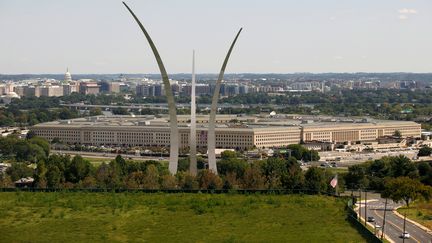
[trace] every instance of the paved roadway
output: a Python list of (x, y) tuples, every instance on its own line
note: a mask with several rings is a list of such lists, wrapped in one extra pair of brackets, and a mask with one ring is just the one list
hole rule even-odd
[[(403, 239), (400, 237), (403, 231), (403, 218), (401, 218), (394, 213), (393, 209), (401, 205), (389, 200), (388, 201), (386, 213), (386, 219), (384, 231), (385, 235), (391, 240), (396, 243), (403, 242)], [(410, 222), (407, 219), (406, 224), (406, 231), (411, 235), (411, 239), (405, 239), (406, 243), (416, 242), (427, 243), (432, 243), (432, 230), (427, 231)], [(383, 224), (384, 211), (385, 203), (385, 199), (380, 198), (378, 199), (368, 200), (367, 205), (366, 217), (371, 216), (375, 218), (377, 225), (382, 226)], [(364, 212), (365, 204), (363, 200), (360, 204), (360, 210), (362, 219), (364, 220)], [(369, 225), (373, 227), (374, 223), (372, 223)], [(381, 234), (381, 231), (378, 232)]]
[[(105, 153), (101, 152), (92, 152), (78, 151), (58, 150), (52, 150), (51, 153), (66, 154), (73, 155), (80, 155), (84, 157), (91, 158), (113, 159), (119, 154), (112, 153), (108, 152)], [(135, 160), (168, 160), (168, 157), (152, 156), (143, 156), (128, 154), (120, 154), (123, 158)]]

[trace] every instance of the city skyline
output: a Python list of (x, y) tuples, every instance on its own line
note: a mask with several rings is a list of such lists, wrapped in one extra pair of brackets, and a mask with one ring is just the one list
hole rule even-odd
[[(194, 48), (200, 61), (196, 69), (196, 73), (217, 73), (219, 64), (223, 59), (222, 54), (232, 31), (242, 26), (247, 29), (242, 45), (233, 55), (233, 65), (227, 68), (227, 73), (285, 73), (308, 72), (314, 73), (337, 72), (407, 72), (426, 73), (432, 71), (432, 63), (427, 59), (432, 53), (430, 45), (432, 34), (426, 30), (432, 19), (432, 2), (419, 0), (413, 1), (400, 0), (394, 1), (364, 1), (360, 3), (333, 1), (320, 2), (311, 0), (300, 3), (292, 1), (272, 1), (264, 3), (257, 1), (245, 1), (209, 3), (201, 3), (197, 1), (184, 1), (180, 4), (172, 1), (151, 1), (133, 1), (129, 2), (139, 17), (152, 27), (148, 30), (162, 50), (161, 56), (167, 56), (165, 63), (170, 73), (181, 73), (190, 72), (190, 51)], [(119, 7), (122, 1), (97, 1), (85, 2), (86, 8), (82, 8), (84, 1), (65, 1), (59, 2), (43, 0), (36, 3), (29, 1), (1, 1), (0, 6), (0, 25), (6, 38), (1, 39), (0, 73), (6, 74), (23, 73), (62, 73), (68, 66), (72, 73), (157, 73), (157, 68), (147, 48), (139, 41), (138, 34)], [(167, 9), (163, 18), (159, 17), (163, 9)], [(167, 53), (176, 53), (168, 57)]]

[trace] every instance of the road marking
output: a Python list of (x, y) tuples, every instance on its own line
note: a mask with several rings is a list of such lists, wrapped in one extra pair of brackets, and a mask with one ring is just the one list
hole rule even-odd
[[(388, 223), (395, 227), (396, 228), (400, 230), (402, 231), (400, 232), (403, 232), (403, 228), (401, 228), (390, 221), (388, 220), (386, 220), (386, 223)], [(421, 242), (414, 237), (412, 235), (411, 238), (412, 239), (418, 243), (419, 243)], [(382, 219), (384, 218), (382, 217), (380, 217), (382, 216), (378, 214), (376, 210), (372, 210), (374, 211), (376, 215)]]

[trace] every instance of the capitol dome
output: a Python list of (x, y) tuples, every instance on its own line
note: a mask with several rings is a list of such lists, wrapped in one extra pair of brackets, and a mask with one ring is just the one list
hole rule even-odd
[(64, 81), (67, 82), (71, 82), (72, 80), (71, 74), (68, 69), (67, 67), (67, 73), (66, 71)]

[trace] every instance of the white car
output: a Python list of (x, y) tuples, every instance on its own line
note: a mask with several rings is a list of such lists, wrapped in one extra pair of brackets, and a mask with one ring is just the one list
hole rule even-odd
[(410, 238), (410, 234), (407, 232), (405, 232), (399, 237), (405, 239), (409, 239)]

